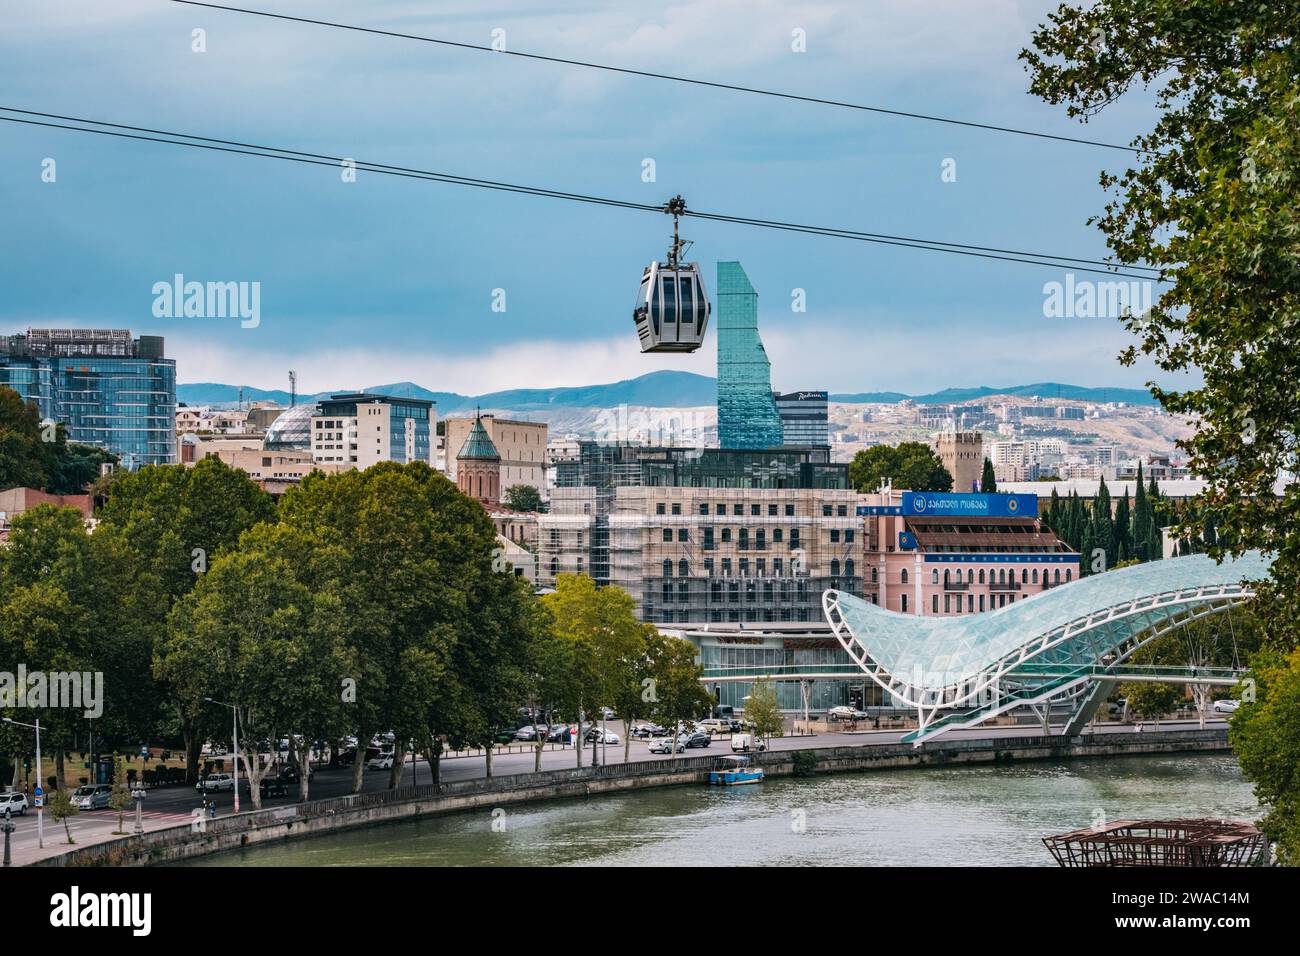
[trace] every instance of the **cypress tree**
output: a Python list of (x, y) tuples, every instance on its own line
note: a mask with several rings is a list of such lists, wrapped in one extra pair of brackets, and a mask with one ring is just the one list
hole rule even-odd
[(1116, 563), (1126, 560), (1131, 555), (1130, 520), (1130, 510), (1128, 498), (1126, 494), (1117, 501), (1113, 525), (1115, 543)]
[(1092, 504), (1091, 525), (1093, 548), (1101, 548), (1104, 553), (1104, 569), (1109, 569), (1114, 566), (1115, 561), (1114, 536), (1111, 509), (1111, 497), (1103, 477), (1100, 482), (1097, 494)]
[(997, 489), (995, 476), (992, 461), (986, 457), (983, 464), (983, 469), (980, 486), (981, 493), (995, 493)]
[(1149, 559), (1149, 548), (1151, 521), (1150, 507), (1143, 484), (1142, 465), (1140, 460), (1135, 485), (1135, 501), (1132, 519), (1131, 538), (1134, 557), (1143, 562)]

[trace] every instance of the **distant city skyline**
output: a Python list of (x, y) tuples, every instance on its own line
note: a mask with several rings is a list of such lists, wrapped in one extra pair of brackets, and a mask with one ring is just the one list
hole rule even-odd
[[(10, 229), (22, 238), (0, 262), (0, 333), (43, 327), (120, 328), (166, 337), (181, 380), (282, 387), (292, 367), (304, 393), (406, 380), (464, 393), (613, 381), (664, 368), (714, 374), (716, 329), (694, 356), (640, 354), (630, 313), (641, 268), (668, 245), (668, 217), (360, 173), (347, 184), (338, 171), (6, 123), (0, 194)], [(685, 86), (146, 0), (102, 5), (72, 0), (54, 7), (22, 6), (9, 13), (0, 69), (13, 106), (654, 203), (681, 192), (693, 209), (1093, 258), (1106, 255), (1099, 233), (1085, 222), (1104, 204), (1097, 173), (1123, 168), (1123, 152)], [(522, 2), (440, 4), (435, 12), (395, 0), (367, 4), (283, 2), (279, 11), (484, 44), (501, 28), (510, 48), (1116, 142), (1148, 128), (1154, 116), (1138, 95), (1085, 127), (1029, 96), (1017, 54), (1053, 0), (940, 4), (826, 2), (610, 3), (555, 15)], [(776, 389), (921, 392), (1001, 381), (1069, 381), (1105, 387), (1186, 386), (1146, 364), (1123, 369), (1115, 358), (1131, 339), (1115, 318), (1045, 318), (1045, 286), (1066, 280), (1060, 270), (685, 219), (682, 230), (708, 276), (720, 260), (741, 260), (761, 298), (759, 319)], [(179, 274), (197, 282), (257, 283), (257, 320), (183, 317), (179, 306), (157, 310), (154, 289)], [(205, 53), (192, 52), (192, 30), (206, 30)], [(793, 30), (805, 31), (807, 53), (791, 51)], [(41, 180), (45, 160), (56, 161), (56, 181)], [(654, 160), (655, 182), (643, 182), (644, 160)], [(947, 161), (955, 161), (956, 182), (942, 181)]]

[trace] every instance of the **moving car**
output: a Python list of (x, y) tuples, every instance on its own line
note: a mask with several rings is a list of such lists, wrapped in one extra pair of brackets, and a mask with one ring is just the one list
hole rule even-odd
[(26, 795), (21, 792), (14, 791), (0, 794), (0, 817), (7, 812), (12, 815), (24, 816), (28, 806)]
[(756, 741), (751, 734), (743, 733), (738, 733), (732, 735), (731, 742), (731, 749), (735, 752), (747, 752), (751, 750), (757, 750), (761, 752), (767, 750), (767, 744), (760, 739)]
[(616, 745), (621, 743), (621, 738), (615, 732), (607, 730), (602, 731), (599, 727), (592, 727), (585, 736), (586, 742), (602, 742), (608, 745)]
[(680, 737), (677, 739), (675, 747), (673, 740), (667, 736), (653, 740), (648, 746), (649, 752), (666, 754), (675, 752), (680, 753), (684, 751), (686, 746), (684, 738)]
[(234, 791), (234, 779), (231, 773), (211, 773), (197, 783), (195, 789), (208, 792)]
[(868, 716), (867, 712), (848, 706), (837, 706), (829, 709), (827, 713), (829, 721), (844, 721), (865, 720)]
[[(292, 764), (289, 764), (279, 771), (278, 777), (287, 784), (292, 784), (296, 785), (300, 779), (300, 773), (297, 767)], [(308, 781), (314, 780), (314, 771), (309, 771)]]
[(1238, 708), (1241, 701), (1234, 699), (1221, 699), (1213, 701), (1212, 710), (1215, 713), (1233, 714)]
[(637, 738), (642, 738), (663, 736), (667, 733), (666, 729), (656, 724), (650, 723), (644, 723), (633, 726), (629, 732), (632, 737)]
[(72, 800), (75, 806), (82, 810), (90, 810), (108, 808), (113, 790), (110, 785), (101, 784), (90, 786), (81, 786), (73, 793)]
[(382, 753), (369, 759), (366, 764), (366, 770), (391, 770), (394, 763), (394, 755), (391, 751), (387, 753)]
[(696, 731), (683, 735), (685, 746), (689, 748), (705, 748), (709, 746), (712, 738), (708, 733), (701, 731)]
[(261, 781), (260, 788), (262, 798), (273, 797), (281, 797), (288, 796), (289, 792), (289, 783), (279, 776), (275, 778), (265, 778)]

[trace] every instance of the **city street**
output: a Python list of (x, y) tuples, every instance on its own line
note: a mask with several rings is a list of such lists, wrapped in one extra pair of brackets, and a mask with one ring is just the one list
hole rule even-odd
[[(152, 831), (193, 822), (203, 798), (192, 786), (170, 786), (148, 791), (143, 810), (143, 827)], [(63, 826), (46, 817), (44, 849), (38, 848), (36, 812), (30, 807), (26, 816), (14, 818), (15, 831), (11, 836), (11, 851), (14, 865), (23, 865), (68, 849)], [(896, 743), (907, 730), (868, 730), (771, 739), (773, 751)], [(82, 812), (68, 821), (68, 830), (79, 846), (113, 839), (119, 815), (108, 809)], [(352, 768), (316, 769), (309, 793), (313, 800), (341, 796), (351, 792)], [(441, 775), (444, 782), (480, 778), (485, 774), (485, 759), (481, 755), (443, 758)], [(534, 772), (535, 754), (531, 749), (520, 752), (511, 744), (511, 752), (493, 751), (493, 776)], [(950, 731), (948, 738), (1010, 738), (1036, 735), (1037, 727), (1022, 725)], [(577, 766), (573, 747), (546, 750), (542, 756), (542, 770), (568, 769)], [(691, 757), (730, 754), (730, 737), (719, 736), (706, 748), (690, 749), (684, 754)], [(646, 741), (632, 740), (630, 761), (671, 760), (671, 755), (648, 753)], [(389, 776), (387, 771), (366, 771), (363, 792), (384, 790)], [(623, 763), (623, 744), (597, 748), (601, 763)], [(433, 780), (426, 760), (416, 761), (414, 783), (427, 785)], [(1096, 725), (1095, 733), (1131, 732), (1135, 725), (1107, 722)], [(232, 793), (214, 794), (220, 817), (232, 812)], [(1163, 720), (1160, 729), (1195, 729), (1197, 721)], [(264, 800), (264, 808), (296, 803), (296, 789), (291, 789), (291, 796)], [(124, 816), (123, 827), (129, 834), (135, 828), (134, 808)], [(241, 788), (241, 811), (253, 809), (245, 784)], [(401, 779), (404, 786), (413, 782), (409, 756)], [(625, 737), (621, 722), (611, 721), (608, 728)], [(589, 744), (583, 754), (583, 766), (590, 765), (591, 749)], [(1210, 720), (1206, 727), (1223, 727), (1224, 720)]]

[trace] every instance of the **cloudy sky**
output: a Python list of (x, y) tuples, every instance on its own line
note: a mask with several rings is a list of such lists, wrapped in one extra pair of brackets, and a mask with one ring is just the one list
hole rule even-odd
[[(1097, 174), (1124, 161), (1125, 153), (767, 98), (150, 0), (66, 0), (45, 4), (0, 0), (0, 104), (655, 204), (679, 192), (701, 210), (1101, 259), (1105, 245), (1085, 220), (1102, 206)], [(166, 336), (182, 382), (217, 381), (283, 388), (293, 367), (303, 392), (406, 381), (468, 394), (509, 387), (591, 384), (670, 367), (713, 374), (712, 338), (695, 356), (641, 356), (629, 315), (642, 267), (667, 247), (666, 217), (370, 174), (345, 184), (337, 169), (220, 154), (0, 123), (0, 333), (47, 325), (110, 326)], [(500, 29), (511, 49), (1118, 142), (1151, 125), (1149, 103), (1139, 95), (1083, 128), (1031, 97), (1017, 53), (1052, 4), (1046, 0), (704, 0), (637, 2), (247, 0), (239, 5), (486, 45)], [(712, 286), (715, 262), (740, 259), (760, 294), (760, 317), (777, 387), (907, 391), (1052, 380), (1092, 386), (1140, 386), (1158, 373), (1114, 362), (1127, 337), (1116, 320), (1043, 317), (1044, 286), (1064, 273), (1037, 267), (688, 220), (685, 230)], [(260, 282), (261, 324), (251, 330), (224, 318), (155, 318), (153, 284), (179, 273), (188, 280)], [(791, 311), (793, 289), (805, 289), (807, 312)], [(57, 181), (42, 182), (43, 160), (55, 159)], [(806, 53), (791, 51), (793, 30), (806, 32)], [(206, 30), (206, 52), (193, 52), (193, 30)], [(955, 160), (956, 182), (941, 181), (944, 160)], [(506, 312), (493, 311), (493, 289), (504, 289)], [(656, 182), (643, 182), (643, 160), (655, 161)]]

